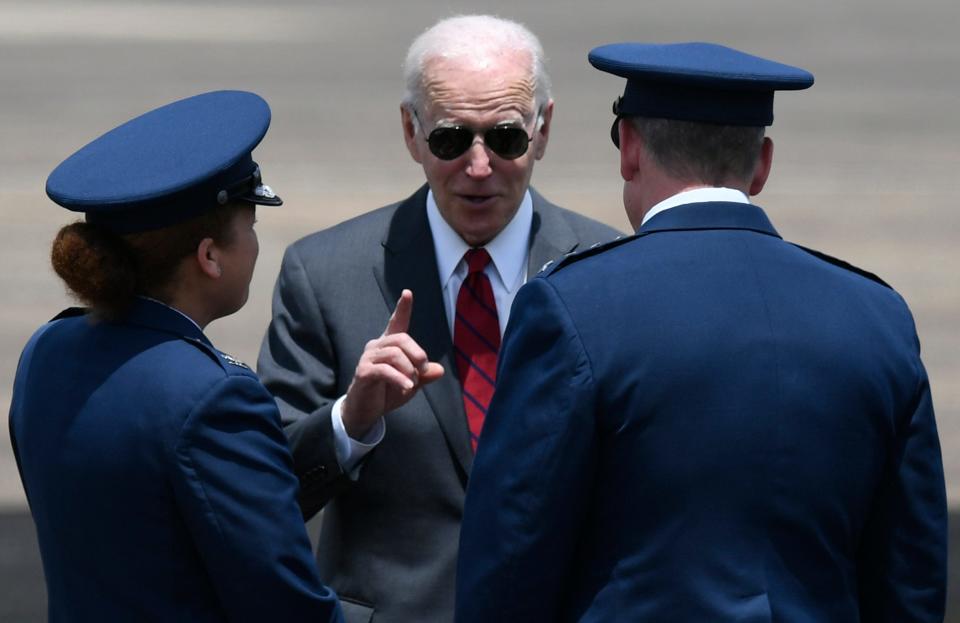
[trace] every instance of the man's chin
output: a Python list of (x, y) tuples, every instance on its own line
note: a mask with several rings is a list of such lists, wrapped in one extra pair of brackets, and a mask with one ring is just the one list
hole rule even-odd
[(501, 223), (493, 223), (485, 220), (482, 222), (468, 222), (457, 232), (466, 243), (473, 247), (477, 247), (485, 245), (498, 235), (503, 228)]

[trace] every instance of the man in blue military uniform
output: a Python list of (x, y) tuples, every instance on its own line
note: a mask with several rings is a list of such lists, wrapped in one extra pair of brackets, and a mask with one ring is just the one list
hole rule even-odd
[(808, 88), (814, 80), (808, 72), (708, 43), (663, 45), (617, 44), (596, 48), (589, 56), (594, 67), (628, 78), (612, 133), (619, 150), (625, 207), (637, 235), (563, 260), (526, 285), (517, 296), (504, 342), (496, 392), (482, 436), (468, 490), (458, 571), (457, 621), (744, 621), (757, 622), (942, 621), (945, 595), (946, 513), (942, 465), (930, 391), (911, 314), (901, 297), (878, 278), (841, 261), (786, 243), (751, 197), (761, 191), (771, 168), (773, 144), (763, 131), (771, 122), (774, 90)]
[(48, 178), (47, 193), (56, 202), (87, 217), (61, 229), (52, 247), (52, 265), (72, 292), (91, 308), (68, 310), (36, 331), (20, 358), (11, 405), (10, 433), (40, 544), (52, 621), (343, 621), (335, 595), (320, 582), (296, 499), (297, 483), (275, 401), (247, 366), (216, 349), (202, 331), (209, 322), (237, 311), (245, 303), (259, 247), (254, 227), (256, 205), (280, 205), (280, 199), (264, 184), (251, 152), (265, 135), (271, 116), (266, 102), (251, 92), (219, 91), (181, 100), (142, 115), (95, 140), (64, 161)]

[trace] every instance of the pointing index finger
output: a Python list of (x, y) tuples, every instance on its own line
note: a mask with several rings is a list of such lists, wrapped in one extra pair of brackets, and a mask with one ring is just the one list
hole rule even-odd
[(390, 318), (383, 334), (385, 336), (397, 333), (403, 333), (408, 330), (411, 316), (412, 315), (413, 295), (410, 290), (404, 289)]

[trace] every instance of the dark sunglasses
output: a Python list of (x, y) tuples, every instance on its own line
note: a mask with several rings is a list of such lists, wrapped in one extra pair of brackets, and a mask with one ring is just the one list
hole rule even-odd
[[(476, 130), (467, 126), (456, 125), (454, 126), (440, 126), (431, 131), (427, 139), (430, 150), (437, 158), (444, 160), (454, 160), (470, 149), (477, 134), (482, 135), (484, 145), (502, 159), (513, 160), (525, 154), (532, 139), (526, 132), (525, 128), (512, 125), (499, 125), (483, 130)], [(413, 113), (420, 128), (424, 127), (415, 109)]]

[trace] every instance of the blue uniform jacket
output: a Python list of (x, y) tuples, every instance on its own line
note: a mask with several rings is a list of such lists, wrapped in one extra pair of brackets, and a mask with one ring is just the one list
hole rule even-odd
[(320, 583), (296, 499), (297, 483), (274, 401), (248, 367), (216, 350), (194, 324), (173, 309), (143, 299), (123, 323), (93, 322), (86, 316), (63, 317), (44, 326), (31, 338), (20, 359), (11, 407), (10, 426), (22, 478), (36, 525), (48, 589), (50, 621), (341, 621), (335, 595)]
[(743, 204), (703, 203), (676, 207), (652, 217), (636, 236), (568, 259), (527, 284), (516, 297), (501, 353), (497, 390), (485, 423), (467, 493), (458, 571), (457, 621), (540, 621), (818, 623), (943, 621), (947, 520), (942, 463), (929, 387), (911, 314), (898, 293), (861, 271), (782, 241), (760, 208)]

